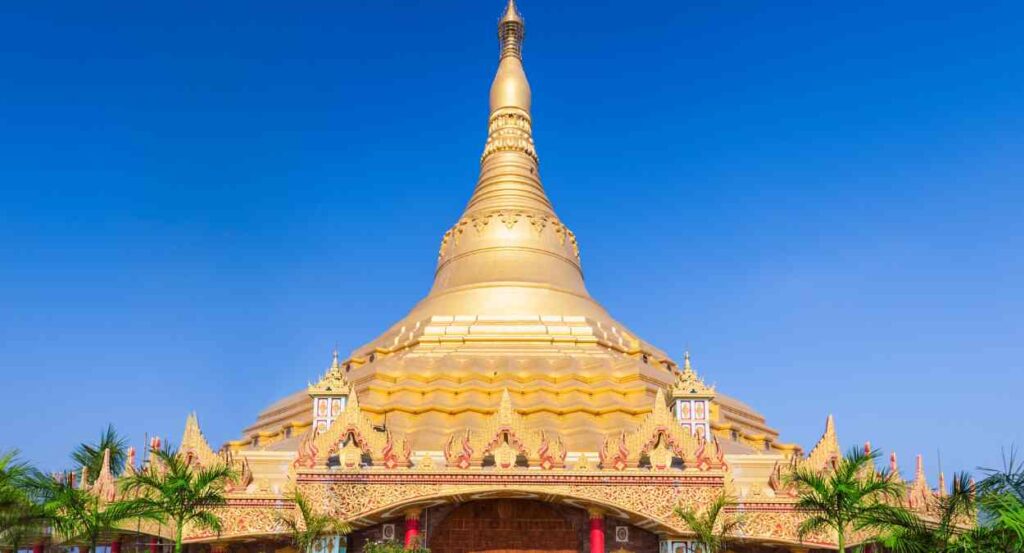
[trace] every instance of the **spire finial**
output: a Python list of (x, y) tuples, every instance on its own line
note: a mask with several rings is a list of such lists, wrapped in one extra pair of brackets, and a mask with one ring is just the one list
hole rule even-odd
[[(498, 24), (498, 35), (500, 47), (499, 67), (491, 89), (490, 104), (492, 117), (499, 109), (506, 108), (522, 110), (528, 117), (531, 105), (531, 91), (522, 64), (522, 46), (525, 36), (525, 25), (515, 6), (514, 1), (510, 1), (504, 14)], [(536, 155), (530, 147), (530, 155), (536, 159)]]
[(512, 56), (521, 59), (522, 47), (522, 43), (525, 37), (525, 29), (524, 22), (516, 7), (514, 0), (509, 0), (505, 12), (499, 21), (498, 30), (499, 38), (501, 46), (501, 58), (508, 56)]
[(521, 15), (519, 13), (514, 0), (508, 0), (507, 6), (505, 11), (501, 19), (502, 23), (509, 21), (513, 21), (521, 23), (523, 22)]
[(332, 362), (331, 369), (337, 369), (340, 367), (339, 362), (339, 353), (336, 345), (332, 352)]
[(688, 350), (684, 352), (684, 370), (688, 371), (692, 370), (690, 357), (690, 353)]

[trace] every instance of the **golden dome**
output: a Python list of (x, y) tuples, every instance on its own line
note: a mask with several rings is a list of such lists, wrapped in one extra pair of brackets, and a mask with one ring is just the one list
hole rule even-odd
[[(407, 315), (374, 340), (355, 350), (345, 363), (348, 381), (358, 395), (362, 411), (410, 437), (411, 445), (416, 450), (438, 450), (455, 429), (473, 428), (485, 423), (506, 388), (515, 398), (516, 409), (538, 427), (557, 429), (572, 451), (597, 451), (607, 433), (633, 427), (638, 418), (649, 412), (657, 390), (669, 388), (676, 380), (676, 365), (666, 354), (642, 340), (606, 312), (586, 291), (577, 237), (558, 217), (543, 188), (532, 134), (531, 95), (521, 56), (525, 25), (511, 0), (498, 26), (501, 55), (491, 91), (487, 137), (476, 187), (461, 217), (443, 236), (431, 291)], [(300, 393), (267, 410), (247, 432), (253, 435), (297, 417), (309, 419), (307, 400)], [(759, 416), (742, 407), (726, 406), (722, 416), (766, 435), (774, 435)]]

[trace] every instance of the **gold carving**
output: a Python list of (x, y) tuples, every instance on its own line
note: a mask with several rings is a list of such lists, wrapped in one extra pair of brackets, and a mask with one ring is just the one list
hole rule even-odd
[(465, 469), (471, 466), (481, 466), (488, 457), (493, 457), (495, 465), (500, 468), (511, 468), (517, 464), (517, 459), (522, 458), (528, 466), (535, 466), (547, 470), (563, 467), (567, 452), (560, 437), (550, 432), (529, 429), (524, 418), (513, 410), (510, 394), (506, 388), (502, 393), (498, 409), (484, 424), (481, 431), (473, 432), (469, 429), (453, 433), (449, 438), (445, 448), (445, 458), (449, 467)]
[(826, 427), (822, 436), (806, 458), (800, 464), (814, 470), (828, 470), (834, 467), (842, 455), (836, 433), (834, 419), (832, 415), (828, 415), (826, 422)]
[(327, 467), (330, 457), (338, 455), (338, 461), (346, 468), (359, 468), (363, 455), (368, 456), (371, 464), (388, 468), (406, 467), (410, 465), (411, 450), (404, 437), (398, 436), (390, 430), (380, 432), (375, 429), (371, 421), (364, 416), (359, 406), (357, 394), (353, 391), (349, 396), (346, 408), (327, 430), (311, 437), (311, 443), (309, 434), (305, 439), (295, 463), (295, 467)]
[(349, 394), (350, 388), (343, 369), (340, 364), (337, 349), (332, 354), (332, 363), (328, 370), (319, 380), (316, 384), (309, 384), (308, 391), (310, 396), (332, 397), (337, 396), (344, 396)]
[(672, 388), (672, 398), (683, 398), (710, 399), (714, 397), (715, 393), (714, 387), (707, 386), (692, 368), (690, 358), (688, 350), (684, 355), (684, 366)]
[(213, 451), (201, 430), (198, 420), (197, 414), (194, 412), (187, 417), (186, 424), (180, 446), (179, 453), (183, 455), (188, 463), (194, 466), (201, 467), (209, 467), (221, 462), (221, 458)]
[[(671, 464), (671, 458), (677, 458), (681, 460), (685, 468), (697, 468), (701, 470), (724, 469), (724, 454), (719, 448), (716, 438), (699, 439), (681, 427), (667, 407), (664, 393), (659, 387), (651, 413), (644, 418), (638, 429), (631, 433), (622, 432), (606, 438), (605, 443), (600, 451), (601, 467), (619, 470), (638, 467), (646, 456), (653, 465), (655, 459), (650, 456), (652, 452), (658, 457), (661, 465), (666, 468)], [(666, 458), (666, 451), (670, 452), (670, 457)], [(661, 446), (661, 451), (654, 450)]]

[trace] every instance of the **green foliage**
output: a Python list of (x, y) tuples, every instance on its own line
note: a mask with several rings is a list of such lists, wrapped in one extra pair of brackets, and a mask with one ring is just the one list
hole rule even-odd
[(25, 484), (31, 470), (28, 464), (18, 459), (19, 452), (16, 450), (0, 454), (0, 513), (20, 506), (25, 497)]
[(70, 479), (57, 479), (37, 472), (32, 478), (29, 485), (33, 496), (37, 501), (42, 517), (51, 527), (56, 535), (64, 542), (88, 544), (94, 551), (101, 535), (114, 530), (127, 521), (153, 517), (146, 505), (136, 500), (105, 502), (89, 491), (76, 488), (72, 484)]
[(127, 438), (119, 435), (113, 425), (109, 425), (101, 434), (98, 441), (92, 444), (82, 443), (72, 452), (71, 457), (77, 467), (84, 467), (88, 469), (89, 483), (92, 483), (99, 474), (103, 463), (104, 451), (109, 449), (111, 457), (111, 472), (115, 477), (119, 475), (126, 462), (128, 442)]
[(692, 509), (675, 508), (675, 515), (682, 519), (696, 536), (696, 540), (703, 548), (704, 553), (717, 553), (724, 549), (731, 533), (743, 522), (740, 516), (723, 516), (726, 508), (734, 503), (725, 494), (721, 494), (702, 512), (698, 512)]
[[(874, 539), (892, 553), (1018, 553), (1024, 550), (1024, 464), (1017, 463), (1012, 452), (1002, 471), (986, 470), (988, 476), (976, 487), (968, 474), (954, 475), (952, 492), (948, 495), (936, 497), (930, 506), (927, 518), (897, 506), (880, 507), (878, 503), (860, 510), (852, 529), (873, 529), (876, 535)], [(826, 524), (823, 519), (839, 517), (825, 514), (825, 500), (835, 500), (838, 507), (842, 500), (836, 493), (830, 496), (817, 490), (827, 478), (820, 475), (813, 486), (805, 486), (805, 491), (801, 498), (801, 507), (809, 508), (811, 503), (804, 498), (814, 496), (816, 505), (806, 525), (816, 524), (820, 527), (837, 528), (835, 523)], [(852, 466), (853, 461), (848, 454), (844, 462)], [(851, 515), (845, 515), (845, 520), (852, 521)]]
[(18, 459), (18, 451), (11, 451), (0, 455), (0, 544), (14, 550), (27, 543), (29, 539), (41, 533), (43, 516), (29, 489), (29, 483), (34, 473), (33, 469), (26, 463)]
[(978, 533), (973, 534), (965, 531), (965, 524), (971, 523), (976, 511), (976, 505), (973, 487), (968, 474), (955, 474), (953, 481), (953, 491), (950, 495), (936, 498), (933, 513), (937, 516), (931, 520), (924, 520), (917, 515), (908, 511), (901, 511), (898, 516), (879, 521), (885, 525), (879, 537), (879, 542), (894, 553), (946, 553), (974, 551), (972, 544), (983, 537)]
[(155, 451), (149, 464), (146, 468), (125, 478), (121, 483), (123, 492), (136, 497), (147, 513), (162, 521), (169, 519), (175, 524), (175, 553), (181, 553), (184, 525), (191, 524), (217, 532), (221, 530), (221, 522), (214, 512), (216, 508), (225, 504), (224, 489), (229, 480), (235, 477), (234, 471), (224, 464), (209, 467), (195, 468), (188, 463), (184, 456), (169, 447), (161, 451)]
[(979, 528), (983, 529), (990, 541), (997, 546), (990, 551), (1024, 551), (1024, 462), (1017, 461), (1016, 450), (1011, 450), (1008, 455), (1004, 454), (1004, 465), (1002, 469), (981, 469), (987, 475), (978, 486), (980, 511)]
[(812, 532), (830, 530), (836, 533), (839, 553), (844, 553), (847, 536), (853, 531), (886, 529), (892, 521), (907, 517), (906, 511), (887, 502), (902, 496), (903, 489), (886, 470), (878, 472), (874, 464), (878, 454), (874, 451), (867, 453), (859, 448), (852, 448), (830, 472), (798, 468), (789, 478), (797, 486), (799, 493), (797, 507), (809, 513), (798, 529), (801, 539)]
[(403, 544), (394, 540), (389, 540), (385, 541), (370, 541), (364, 547), (362, 553), (430, 553), (430, 550), (417, 542), (413, 544), (408, 548), (405, 548)]
[(307, 499), (297, 490), (292, 497), (295, 504), (296, 515), (278, 515), (280, 522), (290, 532), (292, 544), (300, 552), (311, 552), (316, 544), (326, 537), (331, 536), (348, 534), (351, 530), (349, 525), (333, 517), (321, 514), (314, 510)]

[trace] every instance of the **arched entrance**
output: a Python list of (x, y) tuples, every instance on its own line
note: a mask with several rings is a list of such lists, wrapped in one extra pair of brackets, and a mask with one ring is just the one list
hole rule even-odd
[(428, 545), (432, 553), (577, 553), (580, 549), (579, 529), (553, 506), (540, 501), (511, 499), (497, 499), (470, 502), (455, 508), (436, 528), (429, 537)]

